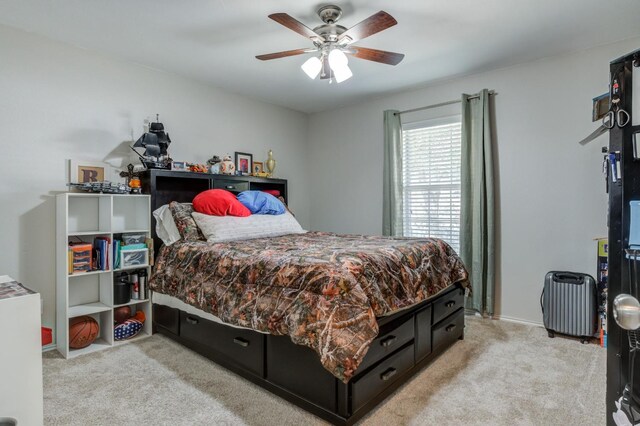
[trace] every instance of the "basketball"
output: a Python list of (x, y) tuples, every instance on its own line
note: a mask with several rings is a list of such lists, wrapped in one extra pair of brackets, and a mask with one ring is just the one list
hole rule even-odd
[(69, 327), (69, 347), (73, 349), (80, 349), (88, 346), (95, 341), (99, 333), (99, 325), (95, 319), (89, 316), (80, 316), (70, 320)]
[(120, 324), (124, 322), (129, 319), (132, 315), (131, 314), (131, 308), (128, 306), (125, 306), (117, 308), (114, 311), (114, 320), (116, 324)]

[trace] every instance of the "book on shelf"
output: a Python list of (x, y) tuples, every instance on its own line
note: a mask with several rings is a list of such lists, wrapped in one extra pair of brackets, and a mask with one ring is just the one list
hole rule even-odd
[(119, 255), (121, 247), (121, 241), (116, 239), (113, 243), (113, 249), (112, 253), (113, 257), (113, 269), (118, 269), (120, 266), (120, 257)]
[(111, 257), (110, 250), (111, 252), (111, 238), (107, 237), (96, 237), (94, 240), (94, 247), (96, 251), (97, 256), (97, 267), (96, 269), (105, 271), (110, 269)]

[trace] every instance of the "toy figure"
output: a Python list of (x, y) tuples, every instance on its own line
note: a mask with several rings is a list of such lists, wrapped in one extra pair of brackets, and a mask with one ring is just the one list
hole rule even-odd
[(234, 175), (235, 173), (235, 165), (233, 161), (231, 160), (231, 156), (227, 155), (226, 155), (220, 165), (220, 173), (223, 174), (230, 175)]

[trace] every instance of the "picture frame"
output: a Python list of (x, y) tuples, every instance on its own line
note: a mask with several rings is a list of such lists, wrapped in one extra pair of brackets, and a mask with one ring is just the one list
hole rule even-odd
[(69, 168), (68, 183), (85, 183), (90, 182), (113, 181), (113, 174), (111, 165), (106, 163), (88, 160), (79, 160), (69, 159)]
[(235, 152), (235, 158), (236, 172), (239, 172), (243, 174), (251, 174), (253, 169), (253, 155), (248, 153), (239, 152)]
[(173, 161), (171, 164), (171, 170), (174, 171), (187, 171), (187, 166), (186, 162), (177, 161)]
[(264, 173), (264, 167), (263, 162), (254, 161), (253, 163), (252, 172), (253, 175), (257, 175), (263, 173)]

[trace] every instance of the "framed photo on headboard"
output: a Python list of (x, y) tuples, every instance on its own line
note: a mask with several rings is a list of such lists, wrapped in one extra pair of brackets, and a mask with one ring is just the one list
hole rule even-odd
[(239, 152), (235, 152), (235, 158), (236, 172), (240, 172), (244, 175), (251, 174), (253, 169), (253, 155), (248, 153)]

